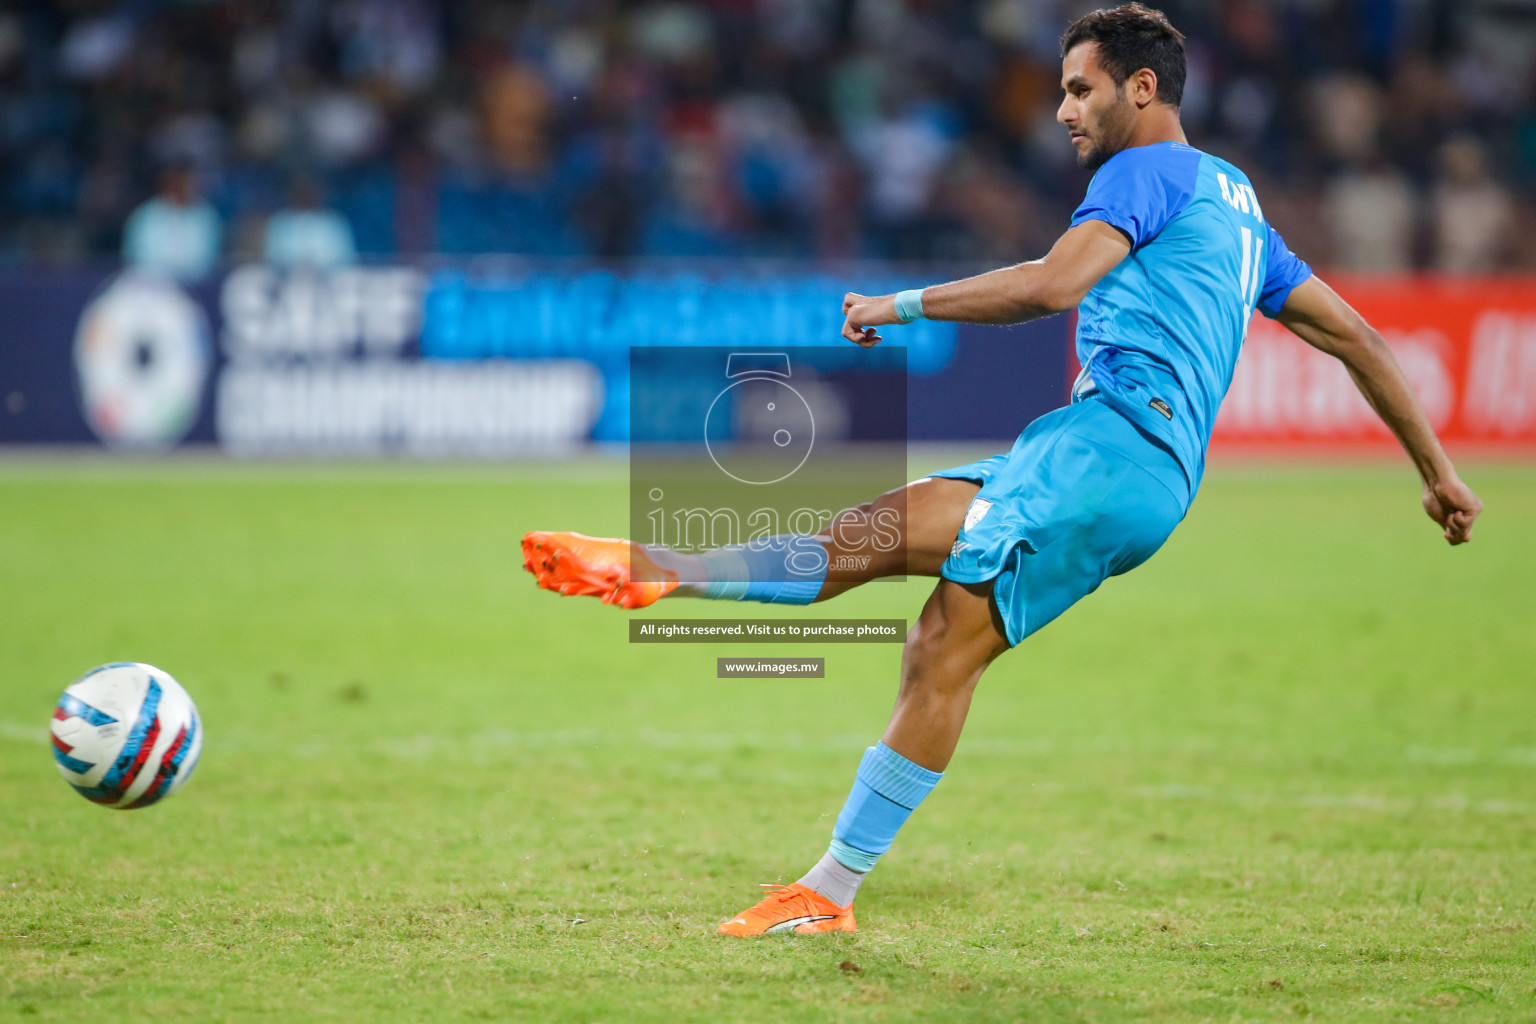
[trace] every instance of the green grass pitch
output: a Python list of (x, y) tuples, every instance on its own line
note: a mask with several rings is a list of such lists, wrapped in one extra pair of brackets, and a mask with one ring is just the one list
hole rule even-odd
[[(1472, 546), (1450, 550), (1421, 513), (1407, 467), (1213, 471), (1188, 520), (1152, 562), (1107, 586), (989, 671), (952, 770), (863, 889), (857, 936), (721, 941), (714, 923), (756, 899), (756, 883), (793, 879), (821, 853), (862, 748), (879, 736), (894, 693), (897, 646), (628, 646), (623, 611), (538, 591), (521, 569), (517, 539), (529, 527), (622, 531), (625, 485), (619, 468), (0, 463), (0, 1018), (76, 1020), (389, 1021), (1536, 1020), (1536, 469), (1492, 466), (1466, 472), (1489, 506)], [(146, 660), (176, 674), (199, 702), (208, 738), (198, 773), (173, 800), (132, 814), (99, 809), (71, 793), (51, 764), (44, 730), (60, 688), (95, 663)], [(824, 654), (826, 680), (716, 680), (719, 654)], [(932, 581), (871, 585), (809, 614), (914, 617)], [(742, 608), (676, 601), (663, 614), (735, 614)]]

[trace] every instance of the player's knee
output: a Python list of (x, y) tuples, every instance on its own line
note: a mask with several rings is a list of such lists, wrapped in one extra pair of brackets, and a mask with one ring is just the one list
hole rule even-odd
[(920, 690), (945, 694), (958, 693), (974, 687), (978, 677), (975, 659), (968, 656), (964, 646), (942, 617), (920, 617), (909, 631), (903, 650), (902, 669), (902, 691)]
[(991, 584), (961, 584), (945, 581), (938, 587), (907, 635), (903, 652), (902, 688), (904, 693), (922, 691), (945, 694), (966, 692), (974, 687), (987, 666), (1008, 648), (1003, 624), (991, 599)]

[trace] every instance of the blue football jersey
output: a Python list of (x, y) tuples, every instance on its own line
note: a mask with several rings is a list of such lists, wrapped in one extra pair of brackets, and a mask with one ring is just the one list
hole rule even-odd
[(1248, 177), (1232, 164), (1183, 144), (1169, 142), (1127, 149), (1113, 156), (1095, 174), (1071, 224), (1101, 219), (1129, 237), (1132, 252), (1090, 291), (1079, 307), (1075, 349), (1084, 371), (1074, 389), (1074, 400), (1095, 388), (1139, 427), (1168, 447), (1186, 470), (1192, 495), (1203, 474), (1206, 450), (1220, 403), (1228, 388), (1254, 308), (1273, 318), (1293, 289), (1312, 273), (1266, 222)]

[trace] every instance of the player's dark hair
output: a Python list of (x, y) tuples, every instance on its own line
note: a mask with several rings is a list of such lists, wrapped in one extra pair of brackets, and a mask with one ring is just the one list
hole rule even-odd
[(1069, 25), (1061, 40), (1062, 57), (1077, 45), (1090, 42), (1098, 45), (1098, 61), (1119, 88), (1133, 74), (1143, 68), (1151, 69), (1157, 79), (1157, 100), (1175, 107), (1180, 106), (1186, 75), (1184, 38), (1162, 12), (1133, 1), (1117, 7), (1090, 12)]

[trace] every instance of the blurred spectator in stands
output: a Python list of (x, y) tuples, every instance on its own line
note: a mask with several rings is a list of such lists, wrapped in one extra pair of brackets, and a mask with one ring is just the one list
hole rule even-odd
[(944, 205), (957, 222), (960, 230), (946, 257), (989, 263), (1017, 262), (1043, 255), (1053, 240), (1049, 231), (1058, 225), (1042, 222), (1032, 195), (995, 153), (980, 149), (962, 152), (946, 177), (943, 190)]
[(263, 249), (265, 259), (269, 264), (286, 268), (301, 267), (326, 269), (355, 263), (356, 248), (351, 226), (340, 213), (323, 205), (318, 183), (308, 178), (299, 178), (292, 184), (287, 207), (273, 214), (267, 222)]
[(1324, 217), (1330, 227), (1333, 255), (1331, 265), (1340, 269), (1376, 272), (1407, 271), (1412, 265), (1417, 210), (1414, 190), (1404, 174), (1394, 167), (1374, 158), (1349, 167), (1326, 185), (1324, 197)]
[(765, 256), (809, 256), (813, 250), (813, 224), (827, 180), (828, 166), (796, 107), (785, 97), (764, 90), (727, 97), (718, 107), (717, 118), (719, 141), (729, 168), (732, 196), (743, 231), (754, 242), (753, 253)]
[(570, 220), (581, 230), (586, 249), (606, 258), (620, 258), (633, 255), (641, 245), (647, 219), (652, 216), (657, 192), (662, 188), (668, 162), (686, 162), (690, 155), (680, 143), (670, 147), (657, 126), (646, 83), (624, 67), (587, 84), (592, 91), (588, 126), (570, 134), (561, 163), (560, 176)]
[(1402, 171), (1382, 159), (1383, 97), (1379, 85), (1362, 74), (1335, 74), (1320, 78), (1313, 84), (1316, 134), (1325, 156), (1343, 164), (1323, 189), (1323, 216), (1331, 234), (1332, 265), (1340, 269), (1364, 271), (1403, 271), (1412, 267), (1417, 206), (1413, 188)]
[(706, 257), (740, 255), (740, 239), (733, 230), (732, 210), (724, 165), (718, 147), (697, 132), (676, 140), (668, 151), (665, 186), (659, 201), (649, 210), (640, 245), (640, 253), (651, 256)]
[(548, 126), (551, 115), (549, 89), (535, 69), (519, 63), (507, 63), (493, 71), (483, 83), (480, 96), (484, 135), (491, 158), (500, 169), (519, 175), (532, 175), (543, 171), (548, 163)]
[(1309, 85), (1312, 131), (1323, 158), (1345, 164), (1361, 164), (1377, 158), (1381, 150), (1384, 99), (1380, 86), (1365, 75), (1349, 73), (1334, 73), (1318, 77)]
[(419, 92), (429, 86), (440, 65), (441, 45), (438, 30), (440, 11), (422, 0), (341, 0), (330, 5), (330, 27), (334, 37), (341, 69), (350, 77), (368, 79), (389, 93), (409, 94)]
[(1496, 268), (1504, 254), (1515, 209), (1507, 189), (1490, 177), (1484, 144), (1469, 136), (1457, 136), (1444, 143), (1439, 150), (1440, 175), (1434, 187), (1432, 201), (1435, 269), (1456, 273), (1484, 272)]
[[(148, 190), (143, 169), (174, 162), (194, 167), (242, 252), (260, 253), (265, 221), (293, 167), (320, 169), (362, 252), (494, 252), (623, 258), (640, 253), (934, 258), (1007, 252), (1065, 224), (1086, 183), (1057, 122), (1060, 28), (1087, 0), (522, 0), (276, 0), (40, 0), (0, 3), (0, 259), (75, 259), (116, 252), (131, 201)], [(1341, 266), (1384, 267), (1477, 260), (1448, 240), (1491, 220), (1501, 188), (1519, 217), (1536, 214), (1526, 197), (1536, 176), (1536, 25), (1523, 10), (1536, 0), (1175, 0), (1168, 11), (1188, 37), (1189, 72), (1182, 109), (1192, 142), (1267, 180), (1259, 192), (1298, 252), (1326, 265), (1332, 236)], [(1453, 131), (1474, 127), (1489, 152), (1480, 175), (1439, 168), (1439, 147)], [(1502, 267), (1536, 263), (1536, 233), (1511, 229), (1492, 257)], [(1457, 204), (1475, 212), (1440, 225), (1440, 208)]]
[(953, 142), (947, 111), (935, 102), (919, 99), (905, 102), (893, 102), (884, 117), (862, 127), (852, 138), (853, 149), (863, 162), (868, 182), (871, 223), (882, 251), (875, 255), (901, 259), (933, 259), (930, 245), (934, 224), (930, 214), (940, 173), (950, 155)]
[(124, 231), (123, 254), (125, 262), (132, 267), (164, 273), (181, 280), (190, 281), (204, 277), (213, 269), (220, 255), (221, 223), (215, 209), (200, 194), (195, 173), (187, 164), (172, 164), (162, 170), (157, 194), (136, 208), (129, 217)]
[(1466, 102), (1453, 86), (1445, 70), (1424, 54), (1409, 54), (1397, 68), (1387, 90), (1392, 101), (1384, 109), (1386, 131), (1391, 139), (1393, 156), (1415, 177), (1427, 179), (1433, 173), (1437, 147), (1457, 121), (1470, 116), (1463, 111)]

